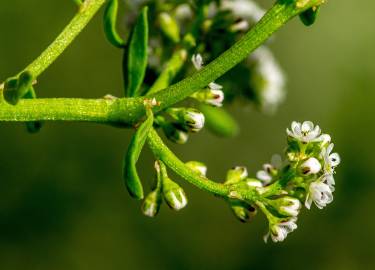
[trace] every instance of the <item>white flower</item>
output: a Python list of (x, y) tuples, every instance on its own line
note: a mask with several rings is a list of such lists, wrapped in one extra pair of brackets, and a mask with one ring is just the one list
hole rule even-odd
[(194, 66), (197, 70), (201, 70), (203, 67), (203, 59), (201, 55), (202, 54), (197, 53), (199, 54), (194, 54), (191, 59)]
[(282, 214), (294, 217), (298, 216), (300, 208), (301, 208), (301, 204), (299, 200), (295, 198), (289, 197), (284, 197), (280, 199), (280, 205), (279, 209)]
[(312, 202), (314, 202), (316, 206), (320, 209), (322, 209), (334, 200), (333, 199), (332, 191), (329, 185), (320, 181), (315, 181), (317, 182), (312, 182), (309, 187), (308, 193), (306, 198), (305, 205), (307, 209), (310, 209), (311, 207)]
[(297, 223), (296, 225), (297, 218), (293, 217), (286, 221), (281, 222), (270, 226), (270, 232), (264, 236), (264, 240), (267, 244), (268, 239), (270, 235), (273, 242), (281, 242), (285, 240), (288, 234), (292, 232), (296, 229), (297, 229)]
[(335, 190), (335, 182), (334, 178), (332, 174), (324, 174), (322, 177), (321, 181), (329, 186), (332, 192), (336, 191)]
[(321, 134), (321, 130), (319, 126), (318, 125), (314, 126), (314, 124), (310, 121), (306, 121), (301, 124), (301, 123), (294, 121), (293, 121), (291, 125), (291, 129), (290, 131), (287, 127), (287, 135), (296, 139), (304, 143), (306, 143), (319, 140), (320, 139), (319, 135)]
[(301, 166), (302, 173), (305, 175), (316, 174), (321, 171), (322, 166), (321, 165), (321, 164), (317, 159), (312, 157), (305, 161)]
[(250, 64), (255, 61), (255, 69), (250, 78), (250, 82), (253, 86), (259, 98), (259, 100), (262, 110), (269, 113), (273, 113), (276, 109), (280, 103), (284, 101), (286, 95), (285, 88), (285, 77), (283, 72), (281, 68), (274, 57), (271, 51), (267, 48), (263, 46), (257, 49), (253, 54), (249, 56), (249, 60)]
[(226, 0), (222, 2), (221, 9), (225, 9), (230, 10), (234, 13), (233, 14), (244, 19), (246, 19), (250, 20), (254, 22), (258, 22), (263, 16), (265, 14), (265, 10), (264, 10), (258, 6), (255, 2), (248, 0), (236, 0), (232, 1)]
[(324, 171), (328, 174), (333, 174), (334, 172), (335, 167), (336, 167), (340, 164), (341, 160), (339, 154), (337, 153), (331, 153), (333, 149), (334, 145), (332, 142), (331, 144), (329, 144), (327, 148), (325, 148), (323, 147), (321, 154), (322, 159), (323, 157), (324, 163)]
[(269, 184), (272, 180), (274, 171), (280, 168), (281, 168), (282, 163), (281, 156), (279, 155), (273, 155), (271, 159), (271, 164), (264, 164), (263, 166), (263, 170), (258, 171), (256, 175), (256, 177), (264, 183), (264, 185), (265, 185)]

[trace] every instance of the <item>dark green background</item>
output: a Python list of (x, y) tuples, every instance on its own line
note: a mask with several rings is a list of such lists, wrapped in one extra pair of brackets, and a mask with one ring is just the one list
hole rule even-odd
[[(229, 108), (240, 122), (243, 132), (235, 139), (219, 139), (205, 131), (192, 137), (188, 145), (172, 147), (183, 160), (199, 159), (209, 164), (209, 177), (221, 179), (229, 167), (240, 164), (247, 165), (252, 175), (274, 153), (281, 152), (285, 145), (285, 129), (292, 120), (311, 120), (320, 124), (324, 131), (330, 133), (343, 160), (336, 176), (337, 186), (334, 202), (321, 212), (315, 209), (301, 213), (298, 229), (281, 244), (263, 244), (262, 237), (266, 230), (265, 218), (260, 215), (250, 224), (242, 224), (236, 221), (223, 202), (193, 187), (183, 184), (189, 197), (189, 206), (178, 214), (163, 206), (157, 219), (146, 218), (139, 212), (139, 203), (130, 199), (124, 188), (121, 176), (121, 160), (131, 135), (130, 131), (92, 124), (64, 123), (48, 123), (38, 135), (28, 135), (23, 124), (0, 124), (0, 269), (239, 269), (375, 269), (375, 229), (374, 202), (375, 164), (374, 160), (375, 136), (375, 41), (374, 18), (375, 2), (371, 0), (355, 1), (331, 1), (323, 8), (318, 21), (312, 28), (306, 28), (296, 19), (281, 30), (272, 46), (288, 77), (288, 98), (275, 116), (264, 116), (251, 107), (233, 106)], [(40, 97), (99, 97), (109, 93), (121, 96), (121, 52), (113, 48), (105, 41), (101, 25), (101, 16), (98, 16), (67, 51), (39, 79), (37, 90)], [(16, 0), (0, 2), (0, 81), (21, 69), (43, 50), (76, 12), (73, 1)], [(143, 179), (152, 179), (152, 158), (148, 150), (140, 168)]]

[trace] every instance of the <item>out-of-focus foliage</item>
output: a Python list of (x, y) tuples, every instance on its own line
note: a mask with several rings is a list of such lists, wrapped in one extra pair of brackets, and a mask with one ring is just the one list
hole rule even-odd
[[(260, 218), (251, 226), (238, 223), (223, 203), (188, 185), (182, 185), (190, 200), (189, 206), (179, 215), (167, 210), (154, 221), (142, 216), (136, 202), (131, 200), (124, 189), (119, 165), (131, 135), (130, 131), (89, 124), (47, 124), (39, 134), (33, 135), (26, 133), (24, 124), (0, 124), (0, 269), (157, 269), (373, 269), (375, 265), (375, 218), (373, 214), (375, 178), (374, 151), (375, 80), (373, 74), (375, 70), (375, 36), (372, 28), (374, 1), (366, 0), (360, 2), (344, 0), (329, 2), (321, 11), (317, 22), (310, 28), (306, 28), (297, 20), (286, 26), (271, 45), (288, 78), (288, 96), (277, 114), (271, 117), (263, 115), (249, 106), (243, 107), (238, 100), (228, 108), (240, 122), (241, 132), (236, 139), (219, 139), (207, 132), (194, 136), (188, 147), (173, 146), (174, 150), (188, 160), (196, 158), (198, 152), (201, 160), (207, 164), (211, 178), (222, 180), (229, 165), (246, 165), (253, 174), (269, 157), (269, 153), (283, 151), (284, 130), (291, 121), (309, 119), (320, 124), (322, 128), (331, 134), (342, 157), (342, 163), (337, 175), (335, 201), (322, 212), (315, 209), (299, 218), (300, 228), (281, 244), (263, 244), (259, 232), (267, 228)], [(122, 92), (121, 69), (121, 53), (107, 44), (101, 29), (101, 19), (99, 15), (64, 55), (39, 79), (38, 94), (42, 97), (58, 96), (71, 97), (99, 97), (109, 93), (120, 96)], [(70, 1), (16, 0), (0, 2), (0, 80), (13, 75), (37, 55), (57, 34), (76, 10)], [(139, 168), (142, 178), (153, 182), (152, 171)], [(151, 156), (140, 159), (138, 166), (151, 167), (153, 162)]]

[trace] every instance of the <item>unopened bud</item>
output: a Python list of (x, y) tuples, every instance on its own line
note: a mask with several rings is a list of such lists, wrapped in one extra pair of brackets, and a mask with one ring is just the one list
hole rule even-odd
[(180, 40), (180, 28), (178, 24), (175, 19), (171, 17), (168, 13), (164, 12), (161, 12), (158, 17), (161, 29), (165, 35), (167, 37), (172, 41), (177, 44)]
[(301, 204), (299, 200), (296, 198), (286, 196), (272, 201), (269, 203), (281, 214), (287, 216), (295, 217), (298, 215), (301, 208)]
[(207, 168), (205, 164), (201, 162), (195, 161), (190, 161), (184, 164), (190, 168), (190, 169), (199, 174), (202, 176), (206, 176), (207, 170)]
[(164, 180), (163, 178), (163, 193), (165, 200), (171, 209), (178, 211), (185, 207), (187, 204), (187, 198), (183, 189), (169, 178), (165, 178)]
[(162, 200), (161, 199), (161, 195), (159, 190), (154, 190), (156, 191), (153, 191), (147, 195), (142, 205), (142, 207), (141, 209), (143, 214), (149, 217), (154, 217), (158, 214)]
[(178, 125), (170, 124), (167, 124), (163, 125), (163, 130), (167, 138), (173, 142), (177, 143), (178, 144), (185, 144), (187, 141), (189, 136), (187, 132), (181, 129)]
[(255, 216), (257, 212), (256, 208), (255, 208), (251, 206), (246, 206), (233, 204), (232, 206), (231, 204), (231, 209), (236, 218), (240, 221), (244, 223), (248, 222)]
[(247, 167), (245, 167), (238, 166), (233, 168), (227, 172), (226, 180), (225, 184), (234, 184), (239, 182), (243, 180), (248, 176), (248, 172), (246, 168)]
[(320, 162), (315, 158), (310, 158), (304, 162), (301, 166), (301, 170), (304, 175), (314, 174), (319, 173), (322, 167)]
[(175, 120), (185, 128), (193, 132), (197, 132), (201, 130), (204, 126), (205, 120), (204, 114), (199, 111), (193, 108), (171, 108), (166, 111), (175, 119)]

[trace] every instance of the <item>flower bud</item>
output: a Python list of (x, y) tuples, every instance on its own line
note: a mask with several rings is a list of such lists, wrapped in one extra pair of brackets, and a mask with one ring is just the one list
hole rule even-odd
[(177, 44), (180, 40), (180, 28), (176, 21), (167, 13), (165, 12), (161, 12), (158, 17), (161, 29), (165, 35), (167, 37), (172, 41)]
[(177, 125), (169, 123), (167, 123), (162, 126), (162, 127), (165, 134), (168, 139), (175, 143), (180, 144), (185, 144), (187, 141), (189, 136), (187, 132), (181, 129), (181, 127)]
[(163, 178), (163, 193), (165, 200), (171, 209), (178, 211), (185, 207), (187, 204), (187, 198), (183, 189), (169, 178)]
[(149, 217), (154, 217), (158, 214), (162, 200), (160, 192), (160, 188), (149, 193), (146, 197), (142, 205), (142, 207), (141, 209), (143, 214)]
[(218, 84), (214, 83), (210, 83), (208, 88), (199, 91), (193, 94), (191, 97), (194, 98), (199, 101), (216, 107), (221, 107), (224, 100), (224, 94), (222, 90), (222, 86)]
[(228, 171), (227, 174), (225, 184), (234, 184), (239, 182), (243, 180), (248, 176), (248, 172), (246, 168), (246, 167), (237, 166)]
[(270, 202), (270, 206), (271, 205), (281, 214), (287, 216), (294, 217), (298, 216), (301, 206), (301, 204), (299, 200), (295, 198), (286, 196), (279, 199), (274, 200)]
[(257, 213), (257, 209), (251, 206), (249, 206), (247, 207), (239, 205), (231, 205), (231, 210), (238, 220), (244, 223), (249, 222)]
[(205, 119), (204, 115), (199, 111), (193, 108), (171, 108), (166, 111), (175, 119), (175, 120), (185, 128), (193, 132), (197, 132), (201, 130), (204, 127)]
[(206, 176), (207, 170), (207, 168), (205, 164), (197, 161), (190, 161), (186, 163), (185, 164), (185, 165), (195, 172), (201, 175), (202, 176)]
[(304, 175), (316, 174), (320, 171), (322, 167), (320, 162), (315, 158), (310, 158), (304, 162), (301, 166), (301, 170)]

